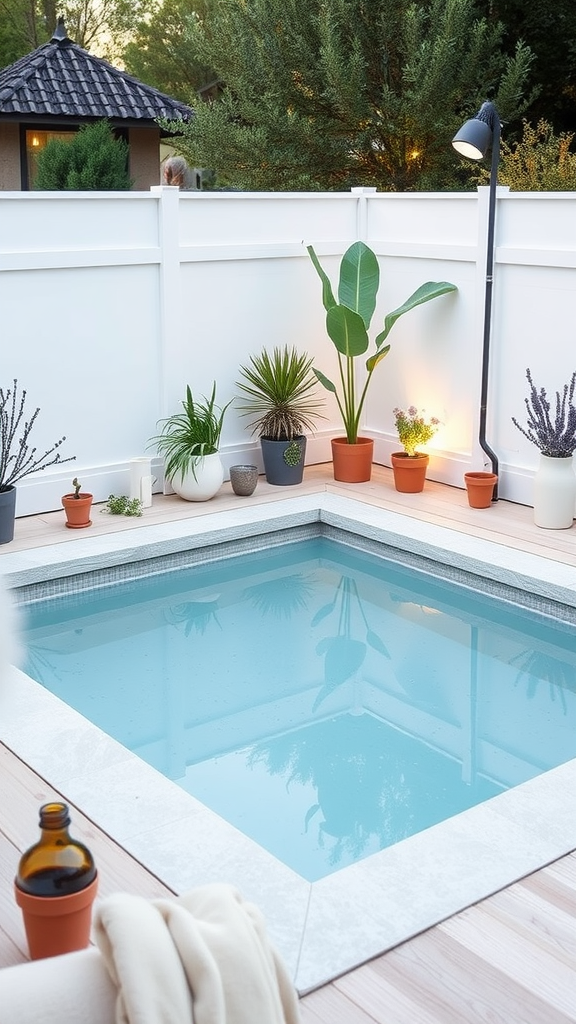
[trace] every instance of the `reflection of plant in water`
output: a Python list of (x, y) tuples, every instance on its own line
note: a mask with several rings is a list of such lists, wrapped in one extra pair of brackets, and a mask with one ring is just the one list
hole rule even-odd
[[(375, 719), (357, 719), (345, 714), (254, 746), (248, 763), (264, 763), (271, 775), (287, 776), (287, 787), (294, 782), (314, 785), (318, 800), (310, 807), (305, 816), (305, 832), (314, 817), (320, 813), (323, 818), (319, 825), (319, 845), (323, 848), (326, 838), (336, 840), (329, 854), (329, 864), (337, 865), (347, 853), (354, 860), (360, 856), (372, 837), (376, 837), (380, 848), (410, 834), (413, 815), (410, 808), (411, 786), (406, 779), (401, 761), (388, 745), (379, 742), (378, 725)], [(400, 810), (402, 821), (399, 835), (396, 821)]]
[(279, 619), (290, 619), (294, 613), (307, 609), (308, 603), (314, 592), (313, 586), (314, 580), (313, 576), (299, 573), (277, 579), (268, 580), (246, 588), (243, 596), (249, 600), (257, 610), (263, 614), (270, 614)]
[[(336, 612), (338, 622), (336, 635), (323, 638), (316, 647), (317, 654), (324, 657), (324, 683), (313, 705), (313, 712), (339, 686), (351, 678), (363, 664), (369, 646), (386, 657), (391, 657), (381, 639), (369, 626), (360, 599), (355, 581), (350, 577), (342, 576), (332, 601), (325, 605), (317, 612), (312, 621), (312, 626), (316, 626), (331, 614)], [(352, 636), (354, 609), (365, 633), (365, 641), (358, 640)]]
[(217, 617), (217, 612), (219, 596), (210, 599), (185, 602), (171, 607), (166, 611), (165, 616), (167, 623), (175, 625), (184, 624), (184, 634), (187, 638), (193, 629), (202, 636), (213, 620), (221, 630), (221, 625)]
[(518, 665), (520, 669), (514, 682), (515, 687), (523, 678), (527, 678), (526, 695), (531, 700), (536, 694), (539, 682), (547, 682), (549, 686), (549, 697), (554, 702), (559, 696), (564, 715), (568, 714), (565, 695), (566, 690), (576, 693), (576, 669), (568, 662), (537, 650), (526, 650), (511, 659), (510, 664)]

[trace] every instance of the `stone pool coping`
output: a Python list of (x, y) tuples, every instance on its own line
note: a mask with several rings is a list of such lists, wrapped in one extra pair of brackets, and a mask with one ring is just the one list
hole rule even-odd
[[(173, 889), (180, 892), (214, 880), (233, 883), (264, 912), (270, 933), (302, 994), (345, 972), (576, 848), (576, 820), (569, 813), (569, 795), (576, 787), (576, 759), (313, 884), (305, 880), (15, 668), (0, 696), (3, 742)], [(528, 592), (545, 606), (549, 599), (576, 609), (576, 571), (561, 563), (331, 493), (319, 493), (101, 536), (2, 555), (2, 573), (9, 586), (18, 587), (117, 565), (257, 536), (312, 523), (324, 523), (391, 546)]]

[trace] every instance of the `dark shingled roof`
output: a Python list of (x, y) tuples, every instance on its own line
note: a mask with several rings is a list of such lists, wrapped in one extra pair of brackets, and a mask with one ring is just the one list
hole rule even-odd
[(194, 114), (191, 108), (128, 75), (73, 43), (67, 35), (62, 18), (51, 40), (0, 72), (0, 120), (72, 120), (107, 119), (114, 123), (154, 122), (158, 118), (187, 120)]

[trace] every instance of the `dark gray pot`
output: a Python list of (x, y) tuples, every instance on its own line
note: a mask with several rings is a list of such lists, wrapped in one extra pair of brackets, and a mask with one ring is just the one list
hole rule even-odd
[(14, 534), (15, 515), (16, 493), (16, 488), (12, 486), (4, 491), (0, 491), (0, 544), (8, 543), (13, 540)]
[[(306, 436), (299, 435), (292, 441), (278, 441), (261, 438), (261, 443), (265, 472), (268, 483), (281, 486), (298, 484), (302, 482), (306, 447)], [(297, 443), (300, 449), (300, 457), (297, 465), (287, 464), (284, 457), (287, 449)]]

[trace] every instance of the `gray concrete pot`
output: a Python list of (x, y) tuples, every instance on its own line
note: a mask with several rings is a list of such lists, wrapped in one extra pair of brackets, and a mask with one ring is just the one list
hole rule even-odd
[(302, 482), (306, 447), (306, 436), (298, 435), (291, 441), (287, 440), (279, 441), (261, 438), (261, 443), (266, 479), (271, 484), (281, 486), (298, 484)]

